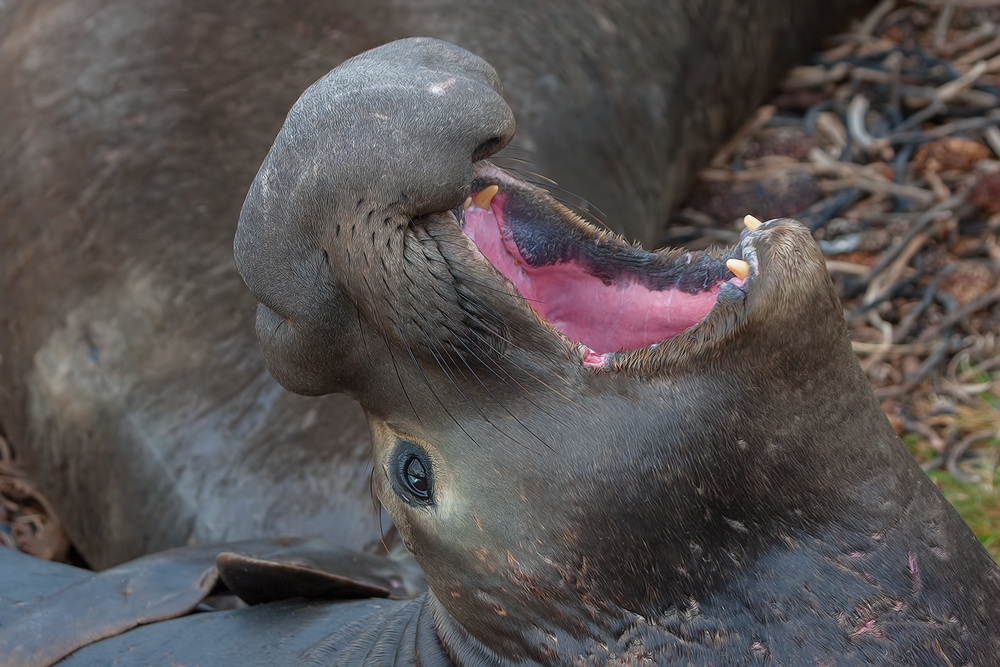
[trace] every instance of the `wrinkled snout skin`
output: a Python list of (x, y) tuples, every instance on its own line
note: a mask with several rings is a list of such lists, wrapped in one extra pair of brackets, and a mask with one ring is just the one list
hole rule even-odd
[[(0, 403), (1, 428), (87, 561), (97, 569), (172, 546), (286, 534), (334, 536), (348, 546), (378, 543), (369, 495), (370, 437), (357, 403), (340, 394), (317, 401), (289, 394), (270, 377), (259, 354), (254, 328), (256, 302), (232, 264), (232, 241), (243, 200), (289, 109), (304, 90), (344, 60), (392, 40), (419, 35), (443, 38), (487, 59), (503, 79), (505, 97), (518, 120), (515, 158), (601, 209), (608, 224), (636, 239), (652, 243), (695, 170), (767, 94), (783, 71), (870, 2), (696, 0), (689, 2), (471, 2), (262, 0), (9, 0), (0, 6)], [(460, 148), (402, 143), (391, 172), (371, 178), (382, 211), (402, 194), (426, 190), (420, 174), (441, 174), (440, 152)], [(438, 117), (429, 105), (411, 108), (411, 124)], [(475, 152), (480, 138), (464, 137), (461, 150)], [(360, 143), (350, 154), (355, 161), (365, 155)], [(295, 250), (311, 262), (313, 247)], [(403, 208), (440, 203), (427, 198)], [(453, 121), (472, 129), (474, 117)], [(444, 135), (426, 126), (427, 139)], [(286, 285), (301, 288), (306, 274)]]
[[(453, 45), (431, 39), (416, 39), (389, 45), (352, 58), (306, 91), (291, 111), (247, 197), (235, 240), (237, 265), (252, 292), (262, 298), (256, 327), (262, 350), (272, 375), (290, 390), (308, 394), (326, 394), (351, 385), (348, 375), (361, 366), (361, 331), (352, 331), (364, 322), (392, 321), (405, 330), (428, 302), (420, 297), (425, 277), (411, 270), (422, 259), (408, 257), (402, 242), (414, 219), (459, 207), (469, 192), (474, 162), (490, 156), (512, 140), (515, 128), (513, 114), (501, 96), (498, 75), (485, 61)], [(343, 277), (351, 298), (346, 299), (324, 283), (333, 266), (355, 269)], [(340, 354), (328, 354), (319, 362), (312, 346), (302, 347), (303, 340), (341, 340)], [(402, 293), (413, 297), (409, 303), (397, 304)], [(342, 326), (353, 330), (344, 336)]]

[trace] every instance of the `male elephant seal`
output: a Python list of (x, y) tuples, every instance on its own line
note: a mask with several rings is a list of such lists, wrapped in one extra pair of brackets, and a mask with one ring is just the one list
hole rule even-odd
[(681, 2), (482, 0), (445, 4), (421, 0), (200, 0), (9, 0), (0, 3), (0, 393), (0, 426), (55, 509), (74, 544), (98, 569), (149, 552), (191, 542), (209, 543), (275, 534), (337, 535), (346, 544), (378, 543), (369, 498), (367, 428), (355, 403), (343, 395), (312, 402), (283, 392), (268, 376), (256, 350), (251, 324), (254, 303), (232, 266), (230, 244), (241, 201), (288, 108), (304, 88), (345, 58), (393, 39), (419, 34), (448, 38), (485, 56), (500, 68), (520, 124), (518, 160), (592, 200), (613, 227), (651, 242), (695, 169), (762, 99), (781, 72), (868, 0), (696, 0)]
[(355, 57), (310, 88), (293, 107), (246, 199), (235, 241), (237, 266), (260, 305), (256, 328), (269, 370), (285, 387), (309, 395), (344, 390), (359, 400), (368, 417), (375, 447), (376, 490), (426, 576), (430, 591), (425, 603), (449, 658), (460, 664), (599, 664), (615, 660), (669, 664), (992, 664), (1000, 652), (1000, 570), (914, 461), (885, 418), (852, 352), (842, 312), (819, 250), (804, 227), (786, 219), (755, 225), (735, 248), (711, 253), (645, 252), (582, 221), (549, 197), (482, 160), (511, 140), (515, 126), (495, 73), (484, 61), (442, 41), (401, 41)]
[[(363, 403), (375, 442), (376, 490), (426, 575), (429, 591), (411, 600), (374, 599), (337, 603), (288, 601), (180, 618), (135, 629), (79, 649), (59, 664), (547, 665), (592, 664), (762, 665), (991, 665), (1000, 650), (1000, 571), (919, 468), (888, 424), (851, 350), (842, 313), (819, 250), (804, 226), (786, 219), (753, 225), (738, 246), (713, 253), (645, 252), (587, 224), (544, 193), (482, 160), (512, 138), (514, 125), (493, 70), (481, 59), (441, 41), (418, 39), (393, 43), (350, 60), (308, 90), (292, 110), (246, 199), (236, 240), (237, 265), (260, 303), (257, 332), (270, 369), (284, 384), (302, 393), (347, 390)], [(0, 580), (0, 616), (33, 614), (16, 582)]]

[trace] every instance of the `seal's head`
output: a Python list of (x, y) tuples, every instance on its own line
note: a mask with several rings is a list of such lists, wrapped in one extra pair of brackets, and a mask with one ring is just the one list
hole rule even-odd
[[(509, 142), (515, 127), (493, 71), (482, 60), (440, 41), (418, 39), (396, 42), (348, 61), (310, 88), (292, 110), (246, 199), (236, 240), (238, 269), (261, 303), (256, 326), (270, 371), (288, 388), (305, 394), (346, 391), (359, 399), (368, 416), (373, 434), (376, 491), (427, 576), (437, 631), (452, 656), (558, 663), (581, 657), (755, 661), (767, 656), (882, 655), (886, 646), (871, 628), (902, 608), (927, 610), (916, 580), (929, 570), (945, 584), (957, 576), (930, 556), (934, 548), (973, 553), (968, 533), (922, 475), (884, 418), (852, 354), (839, 304), (820, 253), (805, 227), (788, 220), (767, 221), (728, 250), (647, 252), (576, 217), (548, 195), (482, 160)], [(966, 623), (981, 622), (984, 602), (970, 599), (933, 607)], [(960, 633), (941, 626), (933, 637), (949, 647), (961, 646)]]

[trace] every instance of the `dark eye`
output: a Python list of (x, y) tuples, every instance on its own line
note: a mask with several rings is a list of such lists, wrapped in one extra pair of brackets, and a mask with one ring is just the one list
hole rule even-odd
[(424, 452), (411, 442), (399, 442), (396, 450), (393, 483), (401, 497), (410, 504), (419, 505), (432, 505), (433, 476), (430, 461)]
[(415, 495), (425, 498), (429, 498), (430, 490), (428, 476), (423, 464), (419, 458), (415, 456), (410, 456), (404, 466), (405, 480), (411, 492)]

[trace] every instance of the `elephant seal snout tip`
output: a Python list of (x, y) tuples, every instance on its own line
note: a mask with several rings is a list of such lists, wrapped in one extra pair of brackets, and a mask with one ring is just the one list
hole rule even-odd
[[(500, 94), (500, 82), (493, 68), (481, 58), (446, 42), (427, 38), (411, 38), (390, 43), (347, 60), (307, 89), (294, 105), (251, 186), (240, 215), (234, 246), (238, 272), (263, 306), (257, 317), (257, 332), (269, 369), (286, 387), (305, 394), (329, 393), (334, 386), (351, 383), (338, 369), (350, 366), (356, 351), (350, 347), (318, 365), (301, 341), (318, 337), (330, 340), (339, 324), (356, 316), (352, 303), (342, 300), (329, 276), (330, 265), (352, 265), (361, 274), (364, 263), (380, 261), (383, 250), (391, 252), (392, 238), (411, 225), (412, 219), (460, 205), (468, 190), (474, 163), (503, 148), (515, 133), (514, 116)], [(360, 240), (362, 234), (371, 249), (343, 245), (345, 238)], [(336, 377), (334, 383), (323, 379), (324, 375)]]

